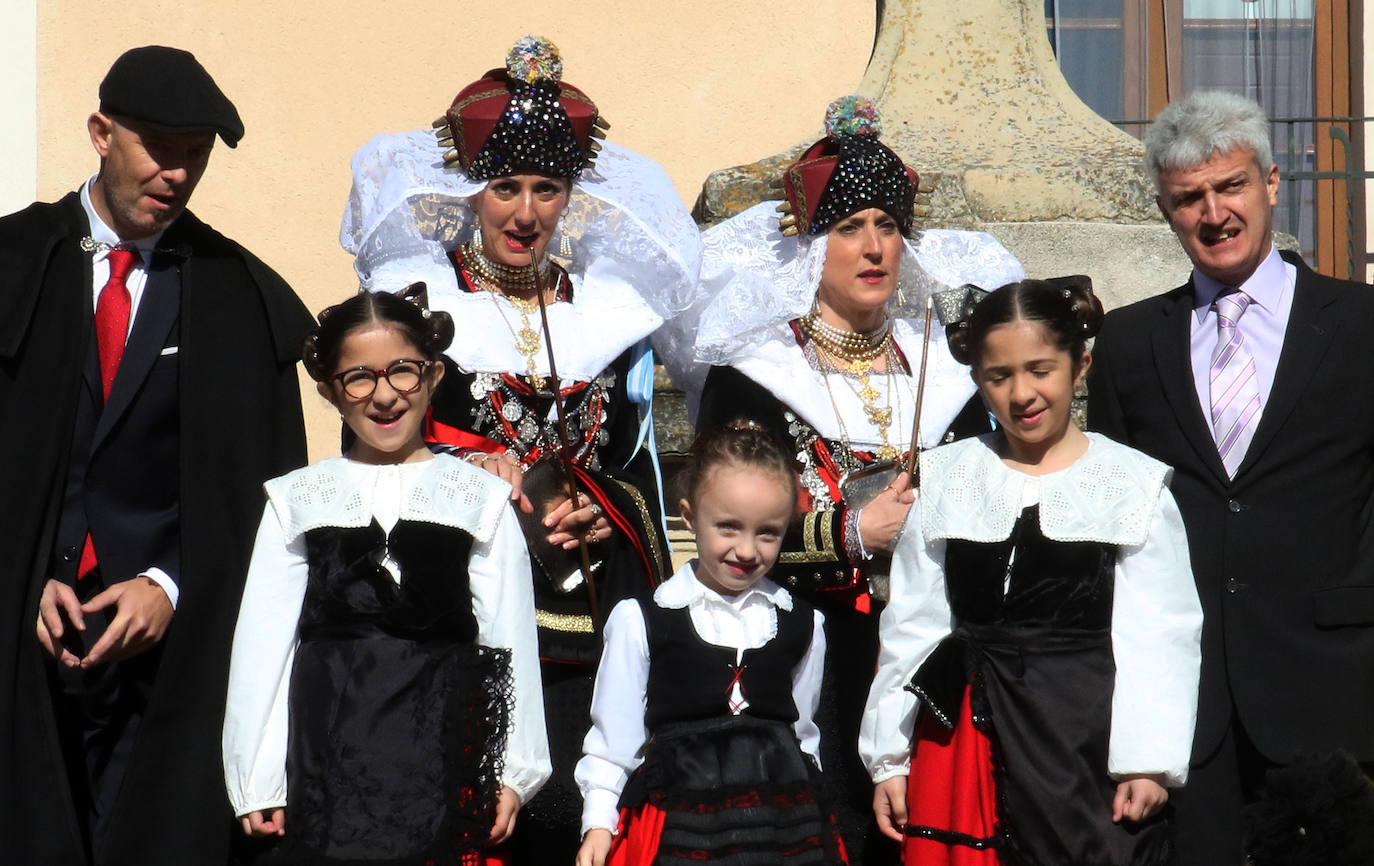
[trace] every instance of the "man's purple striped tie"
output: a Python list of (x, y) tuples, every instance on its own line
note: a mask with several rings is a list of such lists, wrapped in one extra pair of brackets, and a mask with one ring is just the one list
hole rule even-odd
[(1254, 359), (1237, 324), (1252, 301), (1248, 295), (1237, 290), (1219, 296), (1211, 306), (1217, 315), (1218, 339), (1211, 359), (1210, 376), (1211, 420), (1219, 455), (1230, 477), (1234, 477), (1253, 437), (1261, 412), (1261, 401)]

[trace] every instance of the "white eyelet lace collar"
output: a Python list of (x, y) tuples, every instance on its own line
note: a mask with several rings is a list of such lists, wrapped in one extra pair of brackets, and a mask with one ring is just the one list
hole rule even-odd
[(1040, 484), (1039, 520), (1042, 533), (1049, 539), (1068, 542), (1085, 541), (1136, 547), (1145, 541), (1161, 490), (1167, 483), (1172, 471), (1165, 465), (1099, 434), (1089, 433), (1090, 448), (1068, 468), (1035, 478), (1005, 466), (996, 450), (999, 434), (994, 433), (921, 453), (921, 531), (927, 543), (944, 538), (993, 543), (1007, 539), (1022, 508), (1025, 485)]
[(341, 457), (326, 459), (269, 481), (263, 486), (289, 543), (311, 529), (326, 527), (356, 528), (369, 525), (374, 517), (373, 498), (379, 484), (400, 485), (399, 519), (427, 522), (465, 530), (479, 542), (490, 541), (509, 501), (509, 484), (450, 455), (440, 454), (428, 461), (390, 466), (380, 466), (354, 462)]

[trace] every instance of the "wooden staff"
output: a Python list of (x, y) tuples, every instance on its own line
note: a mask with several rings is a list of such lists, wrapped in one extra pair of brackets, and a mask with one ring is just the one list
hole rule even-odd
[(927, 296), (923, 341), (915, 403), (915, 412), (909, 453), (906, 468), (907, 473), (912, 477), (914, 486), (915, 474), (920, 447), (920, 431), (923, 397), (926, 379), (927, 366), (931, 332), (931, 319), (933, 307), (933, 298)]
[[(561, 445), (558, 456), (564, 472), (567, 494), (576, 509), (580, 501), (570, 448), (570, 444), (564, 408), (561, 397), (561, 387), (556, 365), (543, 287), (540, 281), (538, 261), (535, 249), (532, 245), (529, 250), (538, 305), (553, 387), (554, 402)], [(578, 545), (592, 619), (596, 625), (600, 622), (598, 600), (592, 572), (587, 539), (582, 537)]]

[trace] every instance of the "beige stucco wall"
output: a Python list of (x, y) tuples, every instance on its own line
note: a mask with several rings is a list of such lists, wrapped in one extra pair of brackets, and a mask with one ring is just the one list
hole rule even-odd
[[(444, 110), (460, 87), (501, 62), (513, 38), (530, 31), (553, 39), (564, 54), (565, 78), (589, 93), (612, 124), (611, 139), (660, 160), (689, 206), (708, 171), (768, 156), (817, 133), (826, 102), (854, 88), (862, 76), (873, 40), (874, 0), (814, 0), (802, 5), (774, 0), (696, 0), (684, 3), (619, 0), (537, 0), (516, 4), (390, 2), (126, 0), (118, 4), (45, 0), (38, 5), (36, 27), (37, 152), (36, 195), (51, 200), (70, 190), (97, 167), (84, 129), (101, 77), (122, 49), (155, 42), (192, 50), (237, 105), (248, 131), (237, 150), (219, 147), (191, 205), (200, 217), (254, 250), (288, 279), (313, 310), (355, 290), (350, 260), (337, 243), (339, 216), (349, 188), (349, 157), (373, 134), (424, 127)], [(322, 400), (306, 396), (313, 457), (323, 456), (336, 443), (337, 423)]]

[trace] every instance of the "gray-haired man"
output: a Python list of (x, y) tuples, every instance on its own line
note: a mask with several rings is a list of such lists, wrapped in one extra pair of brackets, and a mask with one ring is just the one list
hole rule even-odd
[(1267, 767), (1289, 760), (1298, 750), (1345, 747), (1367, 762), (1374, 754), (1374, 432), (1374, 294), (1365, 286), (1316, 275), (1296, 256), (1273, 248), (1272, 213), (1280, 181), (1260, 106), (1228, 93), (1200, 92), (1170, 106), (1158, 117), (1146, 141), (1147, 159), (1157, 182), (1157, 204), (1195, 266), (1186, 286), (1110, 313), (1096, 345), (1090, 379), (1089, 425), (1174, 466), (1173, 490), (1188, 528), (1192, 564), (1205, 615), (1199, 713), (1190, 782), (1175, 800), (1182, 862), (1198, 866), (1241, 863), (1240, 808), (1255, 796)]

